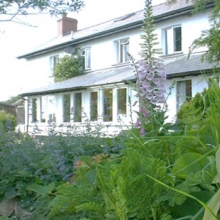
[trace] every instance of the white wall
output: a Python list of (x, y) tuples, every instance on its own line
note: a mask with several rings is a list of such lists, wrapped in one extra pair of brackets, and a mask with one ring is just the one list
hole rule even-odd
[[(115, 57), (113, 43), (116, 40), (129, 37), (129, 53), (137, 60), (139, 57), (141, 39), (139, 35), (144, 34), (138, 29), (136, 30), (130, 31), (91, 41), (91, 42), (79, 45), (81, 48), (86, 47), (91, 47), (91, 70), (95, 70), (109, 68), (115, 65), (114, 58)], [(156, 24), (156, 29), (155, 33), (157, 34), (160, 48), (162, 45), (162, 30), (168, 27), (179, 25), (182, 27), (182, 52), (187, 55), (189, 47), (195, 38), (199, 37), (202, 30), (209, 28), (208, 17), (210, 12), (188, 16), (184, 16), (162, 22)], [(28, 74), (27, 83), (29, 83), (30, 89), (35, 88), (52, 82), (52, 79), (48, 77), (50, 73), (50, 61), (49, 57), (55, 55), (60, 54), (61, 57), (66, 54), (62, 51), (58, 51), (56, 52), (46, 54), (27, 61), (28, 64), (27, 69)], [(203, 78), (203, 76), (194, 76), (190, 77), (175, 78), (176, 81), (181, 80), (192, 79), (192, 97), (198, 92), (203, 91), (204, 87), (207, 87), (207, 84)], [(177, 112), (176, 105), (176, 87), (175, 85), (168, 100), (168, 114), (169, 116), (168, 121), (173, 121)], [(56, 115), (57, 113), (57, 122), (62, 122), (62, 112), (59, 111), (62, 107), (62, 94), (58, 94), (56, 103), (57, 107)], [(89, 108), (89, 94), (90, 90), (86, 91), (82, 91), (83, 100), (82, 104), (87, 112)], [(135, 99), (134, 95), (134, 91), (130, 91), (130, 95), (132, 95), (132, 105)], [(174, 80), (167, 80), (167, 88), (171, 85)], [(100, 101), (102, 98), (101, 90), (98, 89)], [(102, 106), (99, 106), (99, 112), (102, 112)], [(113, 123), (116, 123), (116, 117), (114, 116)], [(197, 50), (197, 52), (205, 49), (204, 48)], [(135, 113), (133, 113), (134, 119), (135, 117)]]

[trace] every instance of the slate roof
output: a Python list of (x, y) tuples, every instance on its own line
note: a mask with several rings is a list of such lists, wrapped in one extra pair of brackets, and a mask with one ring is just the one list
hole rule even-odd
[[(37, 48), (30, 52), (25, 54), (18, 57), (19, 59), (32, 57), (44, 53), (58, 49), (64, 48), (67, 46), (74, 45), (94, 39), (110, 35), (116, 33), (118, 33), (136, 28), (140, 28), (142, 26), (142, 22), (144, 18), (144, 10), (140, 11), (116, 18), (109, 21), (86, 28), (78, 31), (74, 33), (72, 40), (71, 38), (71, 34), (67, 34), (66, 36), (61, 37), (57, 37), (43, 44)], [(185, 0), (178, 0), (176, 4), (168, 5), (165, 3), (157, 5), (153, 7), (153, 13), (155, 22), (161, 22), (168, 19), (175, 17), (182, 16), (182, 15), (191, 13), (193, 6), (190, 0), (187, 4)], [(214, 3), (209, 3), (207, 7), (212, 7)]]
[[(136, 79), (136, 74), (133, 67), (130, 65), (126, 65), (122, 66), (117, 66), (101, 70), (92, 71), (76, 77), (57, 83), (55, 83), (21, 94), (23, 96), (29, 96), (47, 94), (63, 92), (67, 91), (80, 90), (85, 89), (89, 87), (104, 86), (109, 84), (126, 83), (129, 81)], [(167, 79), (171, 79), (175, 77), (181, 77), (189, 75), (198, 75), (211, 70), (214, 66), (214, 64), (210, 64), (206, 62), (201, 63), (200, 58), (201, 60), (201, 54), (195, 54), (197, 55), (192, 55), (188, 61), (187, 56), (181, 56), (165, 62), (165, 67), (167, 75)]]

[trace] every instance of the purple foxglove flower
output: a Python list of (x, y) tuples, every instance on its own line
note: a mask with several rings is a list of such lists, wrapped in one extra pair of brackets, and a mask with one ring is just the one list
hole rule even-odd
[(157, 97), (155, 97), (151, 99), (151, 103), (155, 105), (159, 102), (158, 101)]
[(158, 97), (163, 97), (164, 95), (164, 93), (160, 91), (156, 91), (158, 92), (155, 92), (155, 95)]
[(147, 93), (145, 97), (149, 100), (151, 100), (153, 97), (152, 93)]
[(153, 87), (151, 86), (149, 86), (145, 88), (148, 93), (149, 91), (149, 93), (153, 91)]
[(150, 83), (145, 81), (142, 83), (143, 88), (144, 87), (145, 88), (150, 86)]
[(143, 117), (146, 118), (148, 117), (148, 112), (143, 112)]
[(140, 130), (140, 135), (144, 136), (145, 134), (145, 129), (142, 127)]
[(154, 76), (154, 74), (150, 73), (149, 74), (148, 73), (146, 77), (149, 81), (153, 80)]
[(135, 127), (139, 127), (140, 125), (140, 120), (138, 118), (135, 124)]
[(161, 82), (161, 78), (154, 78), (152, 81), (157, 85), (159, 85)]
[(152, 67), (149, 69), (150, 73), (154, 73), (155, 71), (155, 67)]
[(165, 103), (166, 101), (165, 96), (162, 96), (164, 97), (160, 97), (158, 100), (158, 103)]
[(142, 113), (144, 110), (142, 106), (140, 106), (139, 111)]
[(138, 76), (139, 80), (143, 80), (146, 76), (146, 72), (142, 71), (138, 73)]

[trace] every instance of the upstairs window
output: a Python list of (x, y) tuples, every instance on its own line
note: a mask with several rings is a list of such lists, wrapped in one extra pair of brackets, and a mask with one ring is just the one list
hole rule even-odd
[(164, 52), (166, 55), (171, 54), (175, 52), (182, 51), (182, 33), (181, 26), (175, 26), (177, 27), (173, 27), (165, 29), (164, 32), (163, 36), (164, 38)]
[(176, 99), (177, 103), (177, 109), (178, 111), (180, 107), (185, 101), (189, 101), (192, 97), (192, 81), (190, 80), (186, 80), (184, 81), (179, 81), (178, 80), (176, 89), (177, 101)]
[(122, 63), (128, 61), (129, 61), (129, 55), (128, 57), (129, 47), (129, 40), (127, 37), (126, 39), (122, 39), (115, 41), (114, 42), (114, 46), (116, 58), (116, 63)]
[(59, 60), (59, 56), (57, 55), (53, 56), (51, 56), (50, 59), (50, 76), (53, 76), (53, 70), (56, 65), (57, 64)]
[(83, 69), (86, 70), (90, 69), (91, 67), (91, 48), (85, 48), (81, 50), (81, 55), (83, 58)]

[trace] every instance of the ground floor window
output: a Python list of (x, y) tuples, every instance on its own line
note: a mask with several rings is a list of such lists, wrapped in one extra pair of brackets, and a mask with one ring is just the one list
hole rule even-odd
[(75, 93), (74, 96), (74, 122), (81, 122), (82, 120), (82, 94), (80, 93)]
[(117, 92), (117, 110), (118, 116), (122, 115), (126, 116), (127, 112), (127, 89), (125, 88), (121, 88), (123, 89), (118, 89)]
[(63, 122), (70, 122), (70, 94), (64, 94), (63, 99)]
[(97, 121), (98, 119), (98, 92), (91, 92), (90, 95), (90, 120), (93, 121)]
[(48, 115), (48, 123), (56, 122), (56, 96), (50, 95), (48, 97), (47, 109)]
[(180, 107), (185, 101), (189, 101), (191, 99), (192, 95), (192, 81), (190, 80), (187, 80), (183, 81), (179, 81), (178, 80), (176, 89), (177, 99), (177, 109), (178, 111)]
[(46, 96), (42, 96), (40, 100), (40, 122), (44, 122), (42, 123), (46, 122), (46, 107), (47, 97)]
[(32, 98), (31, 101), (31, 122), (33, 123), (37, 122), (37, 98)]
[(112, 121), (113, 111), (112, 106), (113, 108), (113, 98), (112, 89), (105, 89), (103, 92), (103, 121), (105, 122)]

